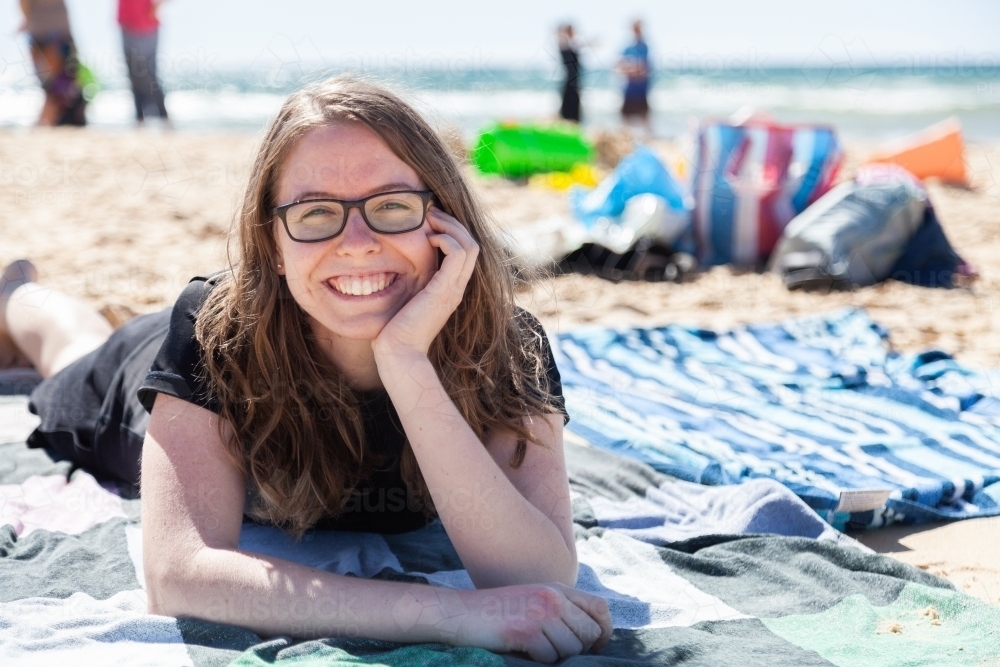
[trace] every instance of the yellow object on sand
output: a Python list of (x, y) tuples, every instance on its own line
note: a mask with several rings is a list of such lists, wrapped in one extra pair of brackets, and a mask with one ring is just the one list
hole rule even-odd
[(562, 191), (568, 190), (573, 185), (579, 185), (590, 188), (595, 187), (600, 179), (600, 174), (593, 166), (581, 163), (576, 165), (568, 172), (552, 172), (532, 175), (529, 179), (529, 187)]
[(686, 180), (688, 175), (688, 160), (683, 158), (678, 158), (673, 164), (674, 175), (681, 180)]
[(868, 163), (892, 163), (903, 167), (920, 179), (935, 177), (944, 182), (961, 185), (968, 185), (968, 178), (963, 157), (964, 145), (960, 123), (957, 118), (952, 117), (916, 133), (898, 140), (886, 146), (869, 159)]

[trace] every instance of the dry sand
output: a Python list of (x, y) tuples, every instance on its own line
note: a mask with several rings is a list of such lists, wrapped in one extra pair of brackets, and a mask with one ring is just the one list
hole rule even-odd
[(851, 535), (872, 549), (951, 581), (958, 589), (992, 603), (1000, 605), (1000, 516), (947, 523), (916, 526), (895, 526)]
[[(0, 131), (0, 264), (19, 257), (31, 257), (40, 269), (42, 281), (88, 301), (112, 317), (123, 318), (169, 306), (190, 277), (221, 269), (226, 262), (226, 232), (255, 139), (246, 135), (138, 132), (66, 131)], [(776, 277), (716, 268), (686, 283), (613, 283), (590, 277), (568, 276), (542, 281), (523, 296), (524, 303), (553, 332), (586, 323), (620, 326), (677, 323), (717, 327), (827, 311), (846, 305), (866, 307), (876, 321), (890, 328), (893, 346), (906, 352), (940, 347), (967, 365), (1000, 368), (1000, 228), (1000, 145), (971, 145), (966, 159), (974, 178), (969, 190), (930, 184), (930, 194), (946, 232), (960, 254), (977, 268), (981, 277), (969, 288), (946, 290), (925, 289), (893, 282), (849, 292), (823, 295), (787, 291)], [(931, 527), (888, 529), (860, 536), (876, 550), (950, 578), (957, 586), (994, 603), (1000, 602), (1000, 520), (978, 520)], [(566, 212), (565, 195), (503, 182), (477, 179), (481, 193), (502, 225), (510, 227)], [(845, 178), (872, 146), (849, 145)], [(670, 159), (676, 159), (679, 146), (666, 144), (657, 148)]]

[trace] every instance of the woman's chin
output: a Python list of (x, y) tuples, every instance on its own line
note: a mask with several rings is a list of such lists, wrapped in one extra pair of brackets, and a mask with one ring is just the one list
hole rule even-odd
[(326, 297), (310, 304), (311, 317), (314, 328), (318, 326), (317, 335), (325, 329), (333, 338), (362, 341), (373, 341), (395, 314), (399, 312), (409, 299), (403, 297), (403, 289), (385, 289), (386, 294), (375, 295), (353, 296), (340, 294), (324, 283)]
[(328, 316), (318, 319), (317, 323), (331, 335), (335, 338), (360, 341), (374, 341), (392, 317), (387, 314), (369, 314), (342, 317)]

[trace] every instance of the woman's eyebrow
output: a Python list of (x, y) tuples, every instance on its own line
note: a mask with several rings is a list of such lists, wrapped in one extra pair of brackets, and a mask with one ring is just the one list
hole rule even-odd
[[(420, 189), (408, 183), (397, 182), (393, 183), (384, 184), (375, 188), (358, 198), (360, 199), (377, 194), (387, 192), (403, 190), (415, 190)], [(299, 194), (293, 198), (293, 201), (300, 201), (308, 199), (322, 198), (331, 199), (346, 199), (329, 192), (323, 191), (307, 191)]]

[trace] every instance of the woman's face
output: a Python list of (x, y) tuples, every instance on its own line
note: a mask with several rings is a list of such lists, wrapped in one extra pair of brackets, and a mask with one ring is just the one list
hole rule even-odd
[[(428, 283), (438, 267), (437, 251), (426, 239), (433, 231), (427, 223), (415, 231), (389, 235), (377, 233), (367, 226), (359, 209), (350, 210), (344, 230), (334, 238), (313, 244), (292, 241), (280, 220), (275, 217), (273, 229), (277, 244), (279, 273), (285, 275), (291, 294), (308, 316), (317, 334), (336, 339), (373, 340), (393, 316)], [(357, 200), (380, 192), (427, 189), (413, 169), (396, 156), (379, 136), (362, 123), (345, 122), (313, 130), (302, 138), (285, 163), (275, 196), (279, 205), (306, 199), (324, 198)]]

